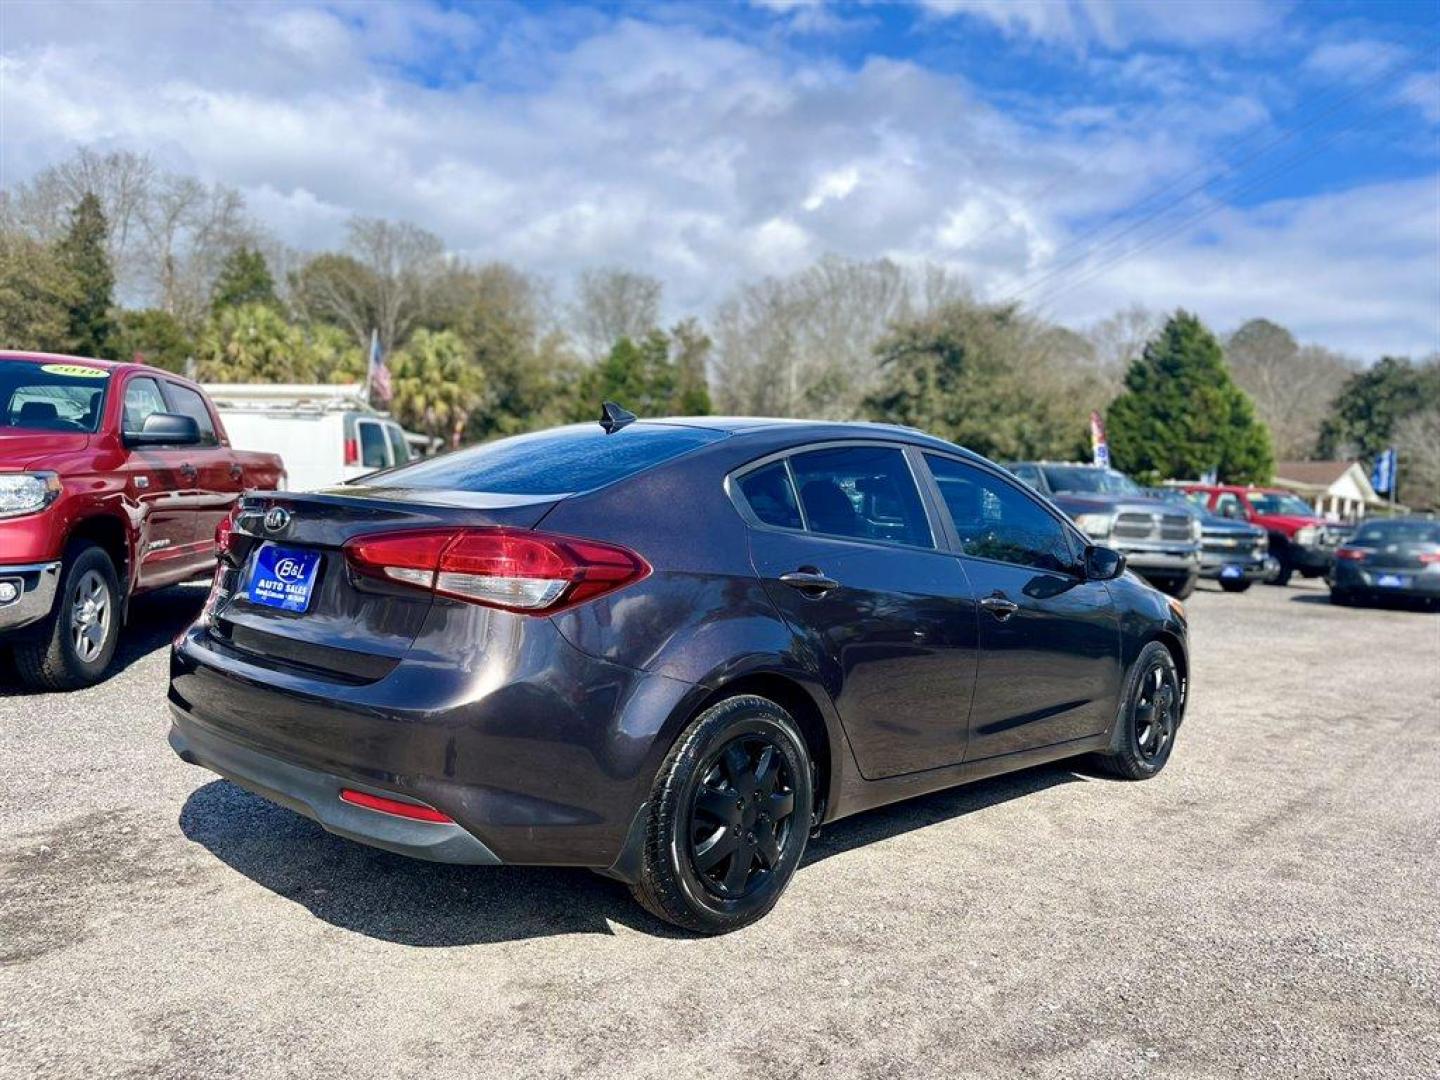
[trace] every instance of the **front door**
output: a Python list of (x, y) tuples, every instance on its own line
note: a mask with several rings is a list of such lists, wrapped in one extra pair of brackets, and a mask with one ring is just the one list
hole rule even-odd
[(978, 599), (980, 658), (966, 760), (975, 760), (1062, 743), (1104, 732), (1114, 720), (1120, 689), (1120, 632), (1105, 582), (1086, 582), (1077, 572), (1082, 547), (1072, 531), (1034, 497), (1000, 475), (959, 459), (928, 453), (924, 457), (954, 529), (962, 563)]
[(961, 762), (964, 756), (971, 696), (975, 680), (977, 615), (970, 586), (958, 561), (941, 550), (903, 450), (879, 444), (848, 444), (792, 454), (741, 475), (736, 486), (755, 520), (751, 541), (753, 563), (772, 599), (796, 635), (799, 653), (816, 671), (833, 698), (862, 776), (877, 779)]

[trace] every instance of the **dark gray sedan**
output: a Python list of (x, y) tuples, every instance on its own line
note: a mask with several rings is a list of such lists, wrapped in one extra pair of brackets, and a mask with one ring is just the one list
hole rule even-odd
[(1345, 544), (1336, 550), (1334, 562), (1327, 576), (1333, 603), (1352, 604), (1389, 598), (1419, 601), (1433, 607), (1440, 606), (1440, 522), (1411, 518), (1367, 521), (1357, 528)]
[(354, 840), (420, 858), (475, 864), (517, 863), (590, 867), (629, 883), (639, 901), (659, 917), (703, 933), (725, 932), (763, 916), (786, 888), (814, 828), (852, 813), (984, 777), (1089, 752), (1119, 776), (1145, 780), (1166, 766), (1185, 710), (1189, 667), (1184, 607), (1125, 572), (1123, 556), (1093, 544), (1048, 502), (975, 453), (911, 430), (881, 425), (706, 418), (639, 421), (609, 406), (604, 421), (504, 439), (311, 494), (246, 495), (221, 531), (221, 566), (203, 616), (175, 643), (169, 694), (175, 752)]

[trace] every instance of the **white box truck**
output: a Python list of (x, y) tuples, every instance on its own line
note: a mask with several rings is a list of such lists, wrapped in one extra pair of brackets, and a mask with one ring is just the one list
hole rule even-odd
[(290, 490), (303, 491), (328, 487), (382, 469), (405, 463), (418, 456), (412, 444), (426, 445), (425, 437), (408, 434), (395, 420), (365, 404), (361, 383), (343, 384), (206, 384), (204, 388), (213, 399), (234, 448), (274, 451), (284, 459)]

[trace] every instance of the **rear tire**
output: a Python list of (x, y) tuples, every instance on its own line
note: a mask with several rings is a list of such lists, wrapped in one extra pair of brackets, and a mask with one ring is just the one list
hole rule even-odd
[(94, 685), (103, 678), (113, 659), (121, 625), (122, 593), (111, 557), (99, 546), (82, 540), (67, 548), (53, 611), (36, 639), (18, 641), (14, 648), (15, 665), (22, 681), (36, 690), (63, 691)]
[(814, 802), (811, 763), (803, 738), (790, 715), (775, 703), (757, 696), (741, 695), (717, 703), (698, 716), (680, 736), (663, 763), (652, 790), (640, 876), (631, 889), (636, 900), (656, 917), (694, 932), (713, 935), (729, 932), (758, 920), (773, 908), (799, 865), (809, 835)]
[(1181, 719), (1182, 698), (1178, 671), (1169, 648), (1157, 641), (1151, 641), (1141, 651), (1129, 673), (1110, 748), (1098, 756), (1098, 765), (1112, 775), (1131, 780), (1150, 779), (1162, 771), (1169, 759)]
[(1232, 593), (1242, 593), (1248, 590), (1251, 586), (1252, 582), (1247, 579), (1232, 580), (1222, 579), (1220, 581), (1221, 588), (1225, 591)]

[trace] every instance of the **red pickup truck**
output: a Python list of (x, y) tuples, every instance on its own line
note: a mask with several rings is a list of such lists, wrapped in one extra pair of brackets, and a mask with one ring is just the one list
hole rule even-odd
[(1213, 512), (1222, 516), (1247, 521), (1266, 530), (1269, 538), (1269, 552), (1279, 562), (1279, 572), (1269, 581), (1277, 585), (1286, 585), (1295, 571), (1308, 579), (1326, 574), (1334, 558), (1334, 552), (1341, 539), (1341, 532), (1316, 514), (1310, 506), (1297, 496), (1285, 490), (1224, 485), (1185, 484), (1182, 488), (1197, 501), (1202, 501)]
[(232, 450), (219, 418), (198, 385), (149, 366), (54, 355), (0, 352), (0, 647), (11, 646), (21, 679), (39, 689), (69, 689), (98, 682), (111, 662), (131, 596), (212, 572), (216, 557), (214, 531), (242, 490), (282, 487), (285, 473), (278, 455)]

